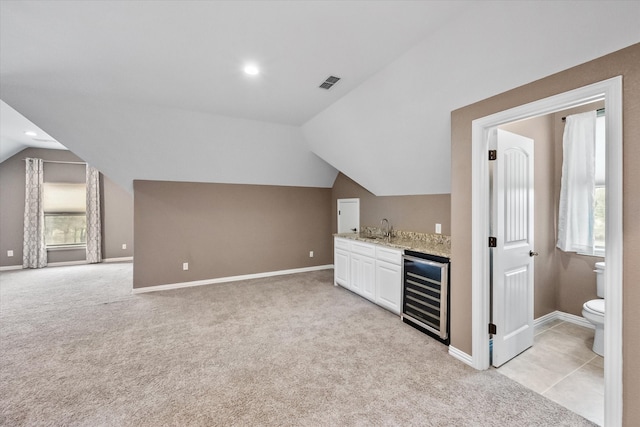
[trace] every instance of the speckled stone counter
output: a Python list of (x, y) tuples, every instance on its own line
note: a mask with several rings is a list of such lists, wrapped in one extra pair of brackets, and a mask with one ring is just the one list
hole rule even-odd
[(383, 238), (380, 229), (364, 227), (360, 233), (344, 233), (334, 234), (334, 237), (338, 237), (366, 242), (403, 250), (410, 250), (427, 254), (450, 258), (451, 252), (450, 236), (438, 234), (433, 234), (399, 231), (392, 231), (392, 235), (391, 239)]

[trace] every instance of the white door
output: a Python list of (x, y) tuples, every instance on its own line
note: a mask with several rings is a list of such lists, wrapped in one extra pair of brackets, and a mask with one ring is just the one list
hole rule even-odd
[(493, 323), (496, 327), (496, 332), (493, 337), (493, 366), (500, 366), (533, 345), (534, 272), (533, 263), (535, 253), (533, 244), (534, 220), (534, 185), (533, 140), (522, 136), (498, 129), (495, 146), (497, 150), (497, 157), (494, 163), (492, 206), (493, 210), (492, 236), (496, 238), (496, 247), (492, 250), (493, 264), (492, 278), (493, 282)]
[(358, 197), (353, 199), (337, 199), (337, 223), (338, 233), (354, 233), (359, 231), (359, 216), (360, 218), (359, 201)]

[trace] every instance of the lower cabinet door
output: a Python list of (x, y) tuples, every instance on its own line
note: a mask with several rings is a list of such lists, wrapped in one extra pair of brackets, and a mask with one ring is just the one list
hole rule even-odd
[(354, 292), (364, 297), (373, 301), (375, 298), (375, 259), (352, 253), (351, 253), (350, 274), (350, 289)]
[(350, 288), (349, 278), (350, 257), (349, 252), (345, 251), (341, 249), (335, 249), (334, 254), (334, 280), (335, 284), (339, 284), (344, 287)]
[(401, 288), (401, 266), (382, 261), (376, 261), (376, 271), (375, 275), (376, 281), (376, 293), (375, 302), (380, 305), (397, 314), (400, 314)]

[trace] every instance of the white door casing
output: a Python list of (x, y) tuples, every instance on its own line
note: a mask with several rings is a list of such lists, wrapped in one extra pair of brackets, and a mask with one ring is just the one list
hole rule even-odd
[(359, 219), (360, 219), (359, 198), (354, 198), (350, 199), (337, 199), (337, 233), (351, 233), (358, 232), (360, 229)]
[(496, 240), (496, 247), (492, 250), (493, 260), (493, 322), (496, 326), (496, 332), (493, 337), (493, 365), (498, 367), (533, 345), (534, 273), (534, 243), (533, 239), (534, 223), (534, 179), (534, 143), (532, 139), (499, 129), (497, 129), (495, 147), (497, 151), (497, 157), (494, 161), (494, 169), (492, 202), (493, 206), (492, 233)]
[(489, 249), (487, 245), (488, 231), (486, 224), (490, 221), (489, 197), (489, 180), (487, 156), (488, 130), (497, 126), (515, 121), (559, 111), (599, 100), (605, 100), (606, 118), (606, 177), (607, 189), (606, 212), (606, 246), (605, 255), (607, 266), (605, 273), (605, 352), (604, 366), (605, 396), (605, 425), (622, 425), (622, 322), (623, 252), (623, 129), (622, 76), (617, 76), (609, 79), (473, 120), (472, 125), (472, 281), (472, 354), (467, 354), (450, 345), (449, 354), (477, 369), (487, 369), (489, 365), (489, 335), (486, 330), (489, 319)]

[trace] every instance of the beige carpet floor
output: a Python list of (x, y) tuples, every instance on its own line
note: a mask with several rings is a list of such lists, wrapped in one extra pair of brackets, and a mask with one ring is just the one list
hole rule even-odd
[(477, 371), (450, 357), (445, 346), (401, 322), (398, 317), (345, 290), (332, 284), (332, 270), (136, 295), (130, 295), (132, 264), (105, 264), (0, 272), (0, 424), (4, 426), (40, 425), (101, 426), (258, 426), (590, 426), (590, 422), (494, 371)]

